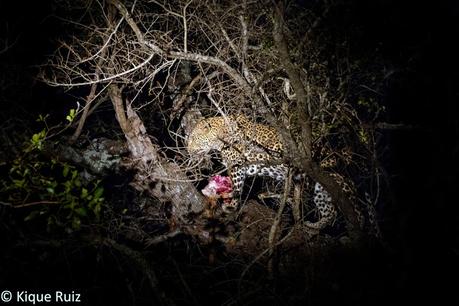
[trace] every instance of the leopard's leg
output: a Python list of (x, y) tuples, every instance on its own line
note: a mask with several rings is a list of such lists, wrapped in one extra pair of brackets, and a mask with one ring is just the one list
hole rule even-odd
[(234, 212), (237, 208), (239, 204), (239, 198), (242, 192), (243, 185), (245, 180), (247, 176), (268, 176), (277, 180), (278, 181), (284, 181), (288, 172), (288, 168), (284, 165), (268, 166), (261, 164), (251, 164), (249, 165), (239, 165), (233, 166), (230, 172), (230, 177), (232, 181), (233, 187), (233, 197), (232, 201), (224, 203), (222, 207), (225, 212)]
[(285, 182), (286, 178), (287, 178), (288, 168), (284, 165), (278, 165), (274, 166), (262, 166), (257, 168), (257, 170), (256, 174), (260, 176), (267, 176), (272, 178), (276, 180), (276, 181), (280, 181)]
[[(279, 182), (285, 183), (288, 173), (288, 169), (285, 165), (281, 164), (281, 165), (261, 165), (257, 168), (256, 175), (261, 176), (269, 177)], [(275, 198), (280, 199), (284, 196), (282, 193), (274, 192), (263, 192), (258, 195), (258, 199)], [(248, 171), (248, 175), (252, 175), (249, 169)], [(291, 202), (291, 198), (287, 199)]]
[(314, 187), (314, 197), (313, 201), (318, 210), (319, 214), (319, 220), (313, 223), (306, 220), (306, 226), (310, 228), (319, 230), (332, 223), (336, 217), (337, 212), (332, 202), (332, 199), (330, 195), (324, 188), (320, 183), (316, 183)]
[(248, 166), (234, 166), (230, 171), (230, 178), (232, 182), (233, 190), (233, 199), (230, 201), (225, 201), (222, 206), (223, 211), (227, 213), (232, 213), (236, 211), (239, 205), (239, 198), (242, 192), (243, 185), (248, 171)]

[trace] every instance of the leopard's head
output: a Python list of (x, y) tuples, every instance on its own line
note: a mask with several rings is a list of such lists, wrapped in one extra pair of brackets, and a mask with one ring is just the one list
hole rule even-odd
[(225, 129), (223, 120), (216, 120), (216, 118), (207, 118), (209, 119), (204, 119), (198, 122), (188, 136), (187, 143), (187, 149), (189, 153), (192, 157), (199, 157), (199, 155), (206, 154), (213, 150), (221, 150), (224, 145), (221, 134), (222, 134), (222, 129)]

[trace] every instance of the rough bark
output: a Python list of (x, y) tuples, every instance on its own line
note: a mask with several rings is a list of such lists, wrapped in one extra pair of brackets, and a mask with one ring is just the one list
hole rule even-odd
[(168, 161), (158, 153), (158, 147), (152, 143), (141, 120), (129, 104), (128, 102), (125, 110), (121, 90), (117, 85), (113, 84), (109, 88), (109, 93), (116, 112), (116, 116), (126, 138), (131, 156), (132, 162), (131, 166), (137, 170), (136, 175), (132, 184), (138, 190), (145, 191), (150, 195), (164, 202), (170, 202), (172, 206), (172, 215), (180, 224), (189, 223), (189, 214), (199, 214), (203, 209), (204, 198), (199, 193), (183, 172), (178, 165)]

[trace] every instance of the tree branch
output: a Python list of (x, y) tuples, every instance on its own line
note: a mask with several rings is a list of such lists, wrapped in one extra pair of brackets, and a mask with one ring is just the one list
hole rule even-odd
[(331, 195), (334, 201), (344, 214), (349, 232), (358, 241), (360, 237), (360, 233), (359, 224), (351, 202), (331, 176), (323, 171), (317, 164), (312, 161), (312, 123), (308, 112), (307, 99), (307, 94), (302, 83), (299, 71), (291, 61), (288, 49), (288, 45), (283, 33), (283, 28), (284, 24), (282, 7), (276, 6), (273, 19), (274, 25), (273, 35), (279, 55), (280, 60), (288, 75), (295, 93), (296, 105), (296, 111), (299, 117), (299, 122), (301, 130), (301, 134), (302, 150), (292, 147), (286, 148), (289, 150), (293, 149), (300, 154), (293, 161), (295, 166), (303, 170), (308, 174), (316, 181), (323, 185)]
[(277, 50), (278, 51), (280, 60), (288, 75), (295, 93), (296, 105), (297, 111), (299, 118), (299, 122), (301, 129), (301, 134), (302, 146), (304, 151), (306, 162), (310, 162), (312, 159), (311, 148), (312, 150), (312, 127), (307, 105), (307, 94), (304, 89), (298, 69), (293, 64), (290, 59), (290, 55), (288, 49), (288, 45), (283, 33), (283, 25), (284, 27), (283, 14), (281, 9), (278, 5), (275, 10), (273, 21), (274, 23), (273, 35)]

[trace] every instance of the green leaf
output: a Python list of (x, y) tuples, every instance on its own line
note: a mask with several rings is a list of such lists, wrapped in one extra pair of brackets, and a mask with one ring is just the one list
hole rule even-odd
[(93, 193), (95, 199), (97, 199), (101, 197), (104, 191), (104, 188), (103, 187), (99, 187), (94, 191), (94, 195)]
[(42, 114), (39, 114), (38, 118), (35, 120), (38, 122), (45, 122), (47, 118), (49, 115), (50, 114), (46, 114), (44, 117)]
[(74, 184), (76, 187), (80, 187), (82, 185), (80, 180), (78, 179), (77, 178), (74, 182)]
[(368, 144), (368, 139), (366, 133), (362, 128), (360, 131), (359, 129), (359, 137), (362, 143), (367, 144)]
[(76, 110), (74, 109), (70, 109), (69, 113), (70, 114), (66, 116), (66, 120), (70, 122), (71, 123), (74, 119), (76, 115)]
[(79, 218), (75, 216), (72, 220), (72, 229), (76, 230), (80, 228), (81, 224), (81, 222), (80, 218)]
[(14, 187), (20, 188), (24, 187), (25, 183), (25, 179), (20, 180), (14, 179), (12, 180), (14, 185), (16, 186)]
[(75, 213), (79, 215), (80, 216), (85, 217), (87, 216), (87, 212), (86, 208), (82, 207), (75, 209)]
[(32, 142), (35, 143), (36, 143), (40, 140), (40, 136), (37, 132), (36, 134), (33, 134), (32, 138)]
[(44, 129), (38, 133), (34, 134), (33, 135), (31, 139), (32, 146), (37, 148), (40, 149), (42, 148), (43, 142), (46, 136), (46, 132)]
[(100, 203), (97, 203), (93, 210), (94, 213), (97, 219), (99, 219), (100, 215), (101, 209), (102, 208)]
[(63, 174), (64, 177), (68, 177), (67, 176), (69, 172), (69, 166), (66, 164), (65, 163), (63, 170), (62, 174)]
[(81, 190), (81, 198), (84, 199), (88, 197), (88, 191), (87, 189), (83, 187)]

